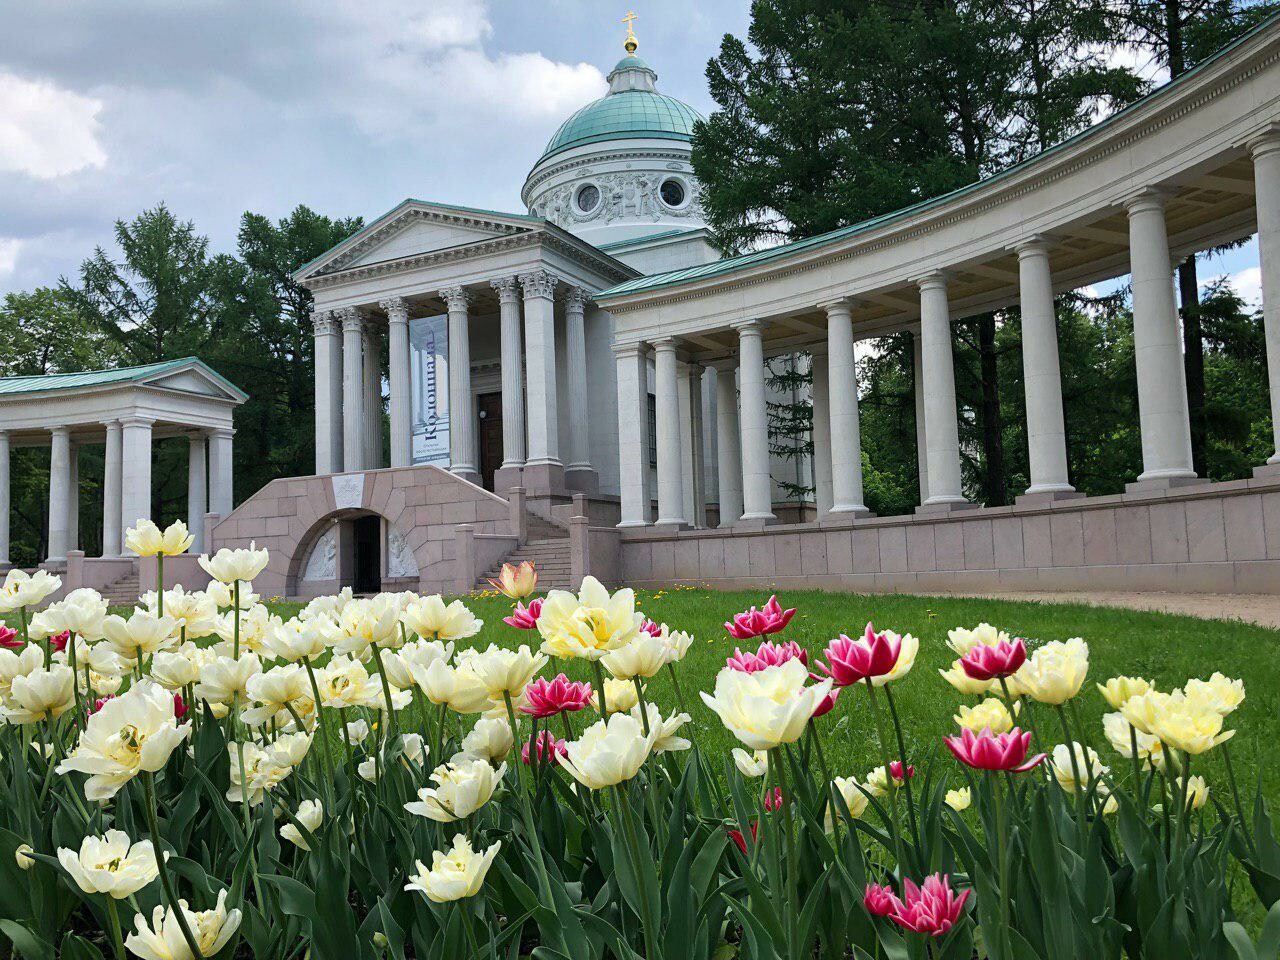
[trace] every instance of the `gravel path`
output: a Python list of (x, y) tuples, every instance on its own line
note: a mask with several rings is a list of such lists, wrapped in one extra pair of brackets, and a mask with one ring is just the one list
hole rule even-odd
[(1098, 606), (1127, 608), (1185, 615), (1206, 619), (1238, 620), (1280, 630), (1280, 595), (1252, 594), (1219, 594), (1136, 592), (1104, 592), (1076, 591), (1072, 592), (1011, 592), (1007, 593), (961, 592), (945, 594), (949, 596), (970, 596), (994, 599), (1054, 603), (1078, 603)]

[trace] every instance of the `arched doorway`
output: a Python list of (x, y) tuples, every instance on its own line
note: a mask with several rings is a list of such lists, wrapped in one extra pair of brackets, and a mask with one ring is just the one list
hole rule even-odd
[(367, 510), (340, 510), (317, 521), (303, 540), (290, 569), (289, 592), (291, 596), (311, 597), (336, 592), (346, 586), (358, 594), (371, 594), (386, 590), (416, 589), (418, 582), (417, 561), (398, 527), (381, 514)]
[(380, 592), (382, 585), (382, 520), (377, 515), (369, 514), (352, 518), (349, 522), (351, 527), (349, 539), (351, 543), (349, 570), (341, 586), (350, 586), (356, 594)]

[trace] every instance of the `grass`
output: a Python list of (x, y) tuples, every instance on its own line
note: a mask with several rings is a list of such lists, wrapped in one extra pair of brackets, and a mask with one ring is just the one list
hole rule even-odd
[[(1271, 803), (1280, 802), (1274, 745), (1280, 738), (1280, 631), (1240, 623), (1082, 605), (894, 595), (868, 596), (814, 592), (785, 592), (779, 600), (799, 611), (783, 637), (798, 642), (817, 658), (829, 639), (842, 632), (856, 636), (870, 619), (878, 627), (916, 635), (921, 647), (912, 673), (891, 685), (906, 730), (909, 759), (923, 767), (934, 761), (951, 764), (940, 738), (955, 731), (952, 717), (960, 703), (974, 701), (960, 696), (937, 673), (955, 658), (945, 643), (948, 629), (988, 621), (1014, 634), (1037, 642), (1082, 636), (1090, 646), (1089, 680), (1077, 699), (1089, 741), (1105, 762), (1120, 770), (1125, 761), (1109, 749), (1101, 727), (1101, 715), (1109, 709), (1092, 684), (1121, 673), (1154, 679), (1160, 689), (1170, 689), (1193, 677), (1207, 677), (1216, 670), (1245, 681), (1248, 696), (1228, 724), (1237, 731), (1231, 747), (1238, 774), (1249, 784), (1261, 774)], [(638, 592), (638, 607), (654, 620), (691, 633), (696, 639), (679, 671), (696, 738), (716, 765), (737, 743), (695, 693), (713, 688), (715, 675), (739, 643), (728, 637), (722, 625), (733, 613), (767, 601), (767, 593), (724, 593), (685, 587), (674, 588)], [(863, 775), (881, 761), (864, 690), (848, 690), (834, 711), (820, 722), (833, 775)], [(465, 600), (486, 625), (472, 644), (536, 645), (537, 636), (502, 624), (512, 603), (500, 595), (479, 594)], [(676, 698), (665, 673), (649, 682), (648, 696), (668, 711), (675, 710)], [(1220, 750), (1196, 764), (1211, 786), (1226, 786)], [(1039, 726), (1052, 743), (1063, 740), (1055, 718), (1041, 707)], [(590, 670), (583, 663), (568, 663), (563, 670), (574, 679), (590, 679)], [(298, 604), (275, 604), (282, 616), (294, 613)]]

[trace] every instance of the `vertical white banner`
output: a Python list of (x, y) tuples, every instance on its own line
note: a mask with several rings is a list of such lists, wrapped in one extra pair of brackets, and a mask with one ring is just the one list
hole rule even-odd
[(410, 320), (410, 333), (412, 381), (412, 438), (411, 455), (413, 464), (432, 464), (447, 468), (450, 462), (449, 441), (448, 329), (446, 314)]

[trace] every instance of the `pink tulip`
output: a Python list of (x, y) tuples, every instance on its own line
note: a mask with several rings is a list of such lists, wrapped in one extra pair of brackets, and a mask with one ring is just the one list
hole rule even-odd
[(872, 916), (887, 917), (903, 908), (903, 904), (888, 885), (867, 884), (864, 891), (864, 907)]
[[(728, 836), (738, 847), (743, 855), (747, 855), (748, 851), (745, 837), (742, 831), (735, 829), (731, 829), (726, 832)], [(758, 821), (753, 821), (750, 828), (753, 845), (757, 838), (758, 832)]]
[(767, 791), (764, 798), (764, 806), (767, 811), (772, 812), (781, 808), (784, 803), (784, 797), (781, 787), (775, 787), (771, 791)]
[(643, 632), (655, 637), (662, 637), (662, 626), (654, 621), (646, 618), (642, 623), (640, 629)]
[(1047, 757), (1043, 752), (1027, 761), (1026, 757), (1031, 738), (1031, 732), (1022, 732), (1016, 727), (1007, 733), (995, 734), (989, 727), (976, 734), (965, 728), (959, 736), (946, 737), (944, 743), (958, 760), (975, 769), (990, 771), (1025, 772), (1039, 765)]
[(889, 916), (897, 923), (908, 930), (936, 937), (946, 933), (959, 920), (971, 891), (967, 888), (957, 896), (950, 888), (949, 878), (940, 873), (934, 873), (918, 886), (908, 879), (903, 882), (904, 897)]
[(489, 578), (488, 582), (497, 590), (513, 600), (520, 600), (530, 595), (536, 588), (538, 577), (534, 563), (528, 559), (516, 565), (504, 563), (497, 579)]
[(738, 640), (745, 640), (777, 633), (785, 629), (795, 614), (795, 608), (783, 611), (774, 595), (759, 611), (753, 605), (749, 610), (736, 614), (731, 622), (727, 622), (723, 625), (731, 637)]
[[(560, 758), (567, 755), (567, 744), (565, 740), (556, 738), (550, 731), (544, 730), (539, 733), (536, 739), (535, 753), (538, 764), (554, 766), (559, 764)], [(527, 765), (531, 762), (530, 744), (526, 741), (522, 748), (521, 754), (522, 762)]]
[(818, 704), (810, 718), (815, 719), (829, 713), (834, 707), (837, 701), (840, 692), (843, 688), (834, 685), (829, 694)]
[(902, 782), (915, 776), (915, 769), (914, 765), (907, 765), (905, 768), (905, 775), (903, 765), (901, 761), (891, 761), (889, 765), (889, 774), (895, 781)]
[(726, 660), (726, 667), (741, 672), (752, 673), (796, 659), (807, 665), (808, 661), (808, 652), (792, 640), (781, 644), (766, 640), (761, 643), (756, 652), (745, 652), (735, 647), (735, 654)]
[(975, 680), (984, 681), (1007, 677), (1016, 672), (1026, 662), (1027, 654), (1024, 640), (1018, 638), (1012, 642), (1001, 640), (993, 645), (976, 645), (961, 658), (961, 665), (965, 674)]
[(550, 680), (540, 677), (528, 684), (525, 689), (526, 704), (519, 707), (520, 711), (539, 719), (565, 712), (575, 712), (581, 710), (590, 703), (592, 695), (591, 683), (571, 681), (562, 673)]
[(527, 607), (522, 605), (518, 600), (511, 616), (503, 618), (503, 622), (517, 629), (524, 630), (536, 629), (541, 612), (543, 601), (539, 598), (530, 601)]
[(59, 652), (64, 651), (71, 638), (71, 630), (66, 630), (61, 633), (50, 636), (49, 640), (52, 650)]
[(174, 711), (175, 719), (180, 721), (188, 714), (188, 707), (181, 695), (178, 693), (174, 693)]
[(869, 622), (863, 637), (856, 641), (843, 634), (829, 643), (825, 651), (827, 663), (818, 662), (818, 669), (832, 678), (838, 686), (846, 686), (891, 673), (896, 665), (901, 651), (901, 640), (887, 632), (877, 633)]
[(17, 639), (17, 630), (0, 624), (0, 647), (11, 649), (19, 649), (24, 645), (22, 641)]

